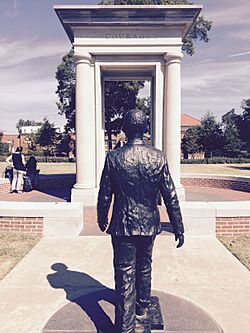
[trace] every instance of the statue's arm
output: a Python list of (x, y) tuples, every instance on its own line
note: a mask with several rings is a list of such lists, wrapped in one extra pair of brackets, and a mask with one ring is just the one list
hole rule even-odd
[(100, 183), (100, 187), (98, 195), (97, 210), (97, 220), (99, 227), (102, 231), (105, 231), (108, 225), (108, 213), (112, 198), (112, 193), (113, 195), (111, 181), (110, 164), (109, 157), (107, 154), (104, 167), (102, 174)]
[(171, 225), (172, 224), (175, 236), (175, 241), (179, 241), (177, 247), (179, 247), (183, 245), (184, 241), (184, 228), (182, 220), (182, 216), (180, 207), (176, 191), (175, 186), (171, 177), (166, 160), (164, 158), (164, 163), (162, 171), (162, 176), (161, 180), (160, 191), (164, 201), (170, 221)]

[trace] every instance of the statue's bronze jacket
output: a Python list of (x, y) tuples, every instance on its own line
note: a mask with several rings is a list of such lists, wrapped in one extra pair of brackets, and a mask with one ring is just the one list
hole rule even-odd
[(174, 184), (170, 175), (166, 159), (161, 151), (146, 144), (139, 140), (133, 142), (129, 142), (122, 147), (112, 151), (107, 154), (105, 163), (101, 178), (100, 187), (98, 197), (97, 212), (99, 225), (107, 225), (109, 208), (114, 194), (114, 200), (112, 216), (107, 232), (112, 235), (121, 236), (131, 236), (135, 235), (148, 236), (152, 236), (161, 232), (161, 228), (160, 217), (158, 208), (159, 194), (161, 193), (166, 206), (170, 221), (173, 226), (174, 233), (178, 235), (184, 232), (180, 208)]

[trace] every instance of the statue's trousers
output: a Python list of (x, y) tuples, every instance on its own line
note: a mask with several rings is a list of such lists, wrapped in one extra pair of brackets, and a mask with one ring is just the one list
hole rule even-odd
[(118, 333), (135, 333), (135, 315), (145, 312), (150, 302), (151, 284), (151, 273), (152, 253), (155, 236), (112, 236), (112, 242), (114, 253), (115, 288), (117, 296), (117, 303), (115, 311), (115, 326)]

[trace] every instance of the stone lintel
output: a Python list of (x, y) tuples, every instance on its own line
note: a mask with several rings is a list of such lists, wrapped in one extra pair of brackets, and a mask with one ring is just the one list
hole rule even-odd
[[(56, 5), (54, 8), (71, 42), (74, 42), (75, 35), (77, 30), (82, 32), (86, 30), (88, 34), (82, 37), (95, 38), (103, 38), (138, 39), (145, 38), (143, 39), (157, 38), (157, 32), (159, 29), (159, 38), (162, 38), (162, 27), (165, 33), (170, 33), (174, 29), (177, 31), (173, 37), (177, 35), (184, 40), (188, 32), (202, 9), (202, 5), (196, 5), (156, 6), (158, 5), (148, 6), (144, 5), (140, 6), (130, 5), (132, 6), (93, 6), (71, 5)], [(122, 29), (123, 33), (115, 31), (116, 35), (109, 32), (116, 29)], [(131, 29), (141, 29), (137, 32), (133, 30), (130, 35), (125, 33)], [(104, 35), (100, 28), (108, 28)], [(143, 34), (143, 29), (147, 30)]]

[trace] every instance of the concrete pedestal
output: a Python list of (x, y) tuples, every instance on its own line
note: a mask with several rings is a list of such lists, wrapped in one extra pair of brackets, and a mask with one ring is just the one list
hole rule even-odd
[(74, 202), (82, 202), (84, 206), (96, 206), (97, 202), (98, 189), (97, 188), (87, 189), (76, 188), (72, 188), (71, 193), (71, 201)]

